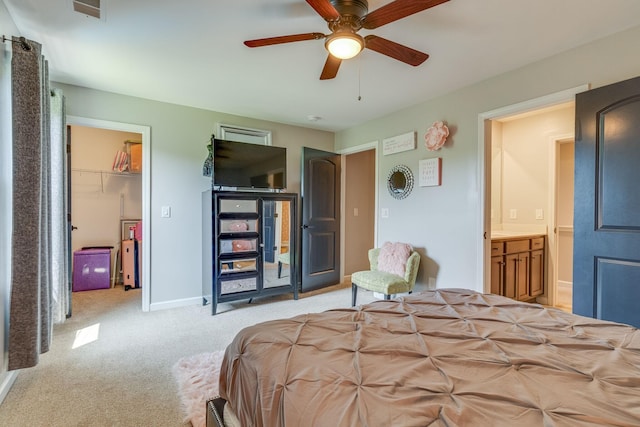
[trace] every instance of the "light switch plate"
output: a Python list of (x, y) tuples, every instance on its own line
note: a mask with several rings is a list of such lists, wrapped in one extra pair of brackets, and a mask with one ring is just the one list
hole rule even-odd
[(161, 217), (164, 218), (170, 218), (171, 216), (171, 207), (169, 206), (162, 206), (161, 211)]

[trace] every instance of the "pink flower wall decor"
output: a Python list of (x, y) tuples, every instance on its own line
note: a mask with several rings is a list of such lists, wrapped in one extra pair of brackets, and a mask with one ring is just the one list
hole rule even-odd
[(437, 121), (428, 129), (425, 135), (425, 140), (426, 148), (431, 151), (435, 151), (440, 149), (445, 143), (446, 139), (449, 135), (449, 130), (447, 126), (441, 121)]

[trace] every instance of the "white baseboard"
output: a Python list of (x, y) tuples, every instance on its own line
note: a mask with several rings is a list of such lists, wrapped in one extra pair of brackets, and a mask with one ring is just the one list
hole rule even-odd
[(572, 282), (562, 281), (558, 280), (557, 285), (558, 283), (559, 288), (563, 288), (564, 287), (572, 289), (573, 285), (573, 283)]
[(175, 300), (167, 301), (156, 303), (150, 303), (150, 311), (157, 311), (162, 310), (182, 307), (196, 305), (202, 305), (202, 297), (197, 297)]
[[(403, 293), (392, 294), (391, 293), (390, 298), (393, 299), (403, 296), (407, 296), (411, 295), (407, 292), (403, 292)], [(373, 296), (378, 299), (384, 300), (385, 299), (385, 295), (382, 293), (377, 292), (373, 292)]]
[(563, 307), (571, 307), (572, 303), (573, 283), (571, 282), (557, 280), (557, 284), (558, 288), (557, 289), (557, 298), (556, 305)]
[(0, 405), (2, 403), (9, 392), (15, 381), (18, 375), (18, 371), (8, 371), (3, 374), (3, 378), (0, 384)]

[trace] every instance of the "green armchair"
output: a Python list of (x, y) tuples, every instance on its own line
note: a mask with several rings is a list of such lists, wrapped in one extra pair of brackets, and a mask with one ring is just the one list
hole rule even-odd
[(389, 300), (392, 294), (402, 293), (407, 292), (411, 293), (415, 285), (418, 270), (420, 262), (420, 256), (418, 252), (413, 251), (409, 257), (406, 264), (404, 277), (391, 273), (377, 270), (380, 248), (375, 248), (368, 251), (368, 256), (370, 264), (370, 270), (356, 272), (351, 275), (352, 287), (352, 306), (356, 306), (357, 287), (384, 294), (385, 299)]

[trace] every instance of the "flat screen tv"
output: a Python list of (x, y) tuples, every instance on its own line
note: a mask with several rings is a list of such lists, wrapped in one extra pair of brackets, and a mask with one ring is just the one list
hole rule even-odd
[(213, 187), (229, 187), (272, 190), (281, 190), (286, 188), (286, 148), (267, 145), (262, 145), (214, 139), (213, 150)]

